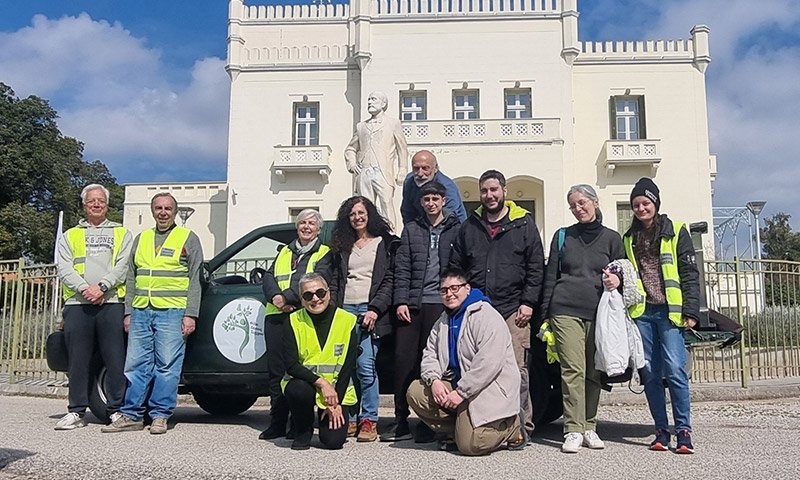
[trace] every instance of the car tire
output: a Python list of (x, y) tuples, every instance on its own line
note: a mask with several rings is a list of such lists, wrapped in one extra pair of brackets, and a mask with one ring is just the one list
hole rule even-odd
[(223, 416), (232, 416), (237, 415), (246, 411), (255, 403), (258, 397), (256, 395), (211, 393), (203, 391), (195, 390), (192, 393), (196, 402), (203, 410), (212, 415)]
[(97, 372), (92, 376), (92, 381), (89, 392), (89, 407), (94, 416), (103, 423), (108, 423), (109, 419), (107, 412), (107, 400), (105, 380), (107, 372), (105, 366), (100, 366), (94, 370)]

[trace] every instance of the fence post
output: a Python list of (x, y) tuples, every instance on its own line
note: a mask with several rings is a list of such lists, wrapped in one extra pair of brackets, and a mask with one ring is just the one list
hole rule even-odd
[(18, 368), (20, 352), (21, 332), (23, 316), (23, 279), (22, 279), (24, 263), (24, 259), (20, 258), (18, 263), (14, 302), (14, 312), (13, 316), (11, 352), (9, 378), (10, 383), (16, 383), (16, 372)]
[(734, 259), (735, 286), (737, 317), (740, 323), (745, 327), (739, 344), (741, 373), (741, 385), (743, 388), (747, 388), (749, 383), (749, 364), (746, 347), (746, 338), (747, 326), (743, 317), (742, 302), (741, 278), (740, 277), (741, 271), (739, 258), (735, 256)]

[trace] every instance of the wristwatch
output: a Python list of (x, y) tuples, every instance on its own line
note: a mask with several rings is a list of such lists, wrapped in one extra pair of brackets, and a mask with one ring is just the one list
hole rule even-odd
[(102, 282), (98, 282), (99, 289), (104, 293), (108, 292), (109, 286)]

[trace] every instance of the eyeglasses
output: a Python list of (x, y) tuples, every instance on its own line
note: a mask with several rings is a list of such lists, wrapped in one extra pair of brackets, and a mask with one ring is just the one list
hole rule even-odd
[(592, 202), (589, 200), (580, 200), (575, 203), (570, 205), (569, 209), (573, 211), (577, 210), (579, 208), (583, 209), (584, 208), (589, 204)]
[(438, 290), (441, 296), (442, 296), (446, 295), (449, 291), (451, 294), (456, 294), (462, 288), (468, 284), (466, 283), (460, 283), (462, 284), (457, 284), (451, 285), (444, 287), (439, 288)]
[(328, 290), (321, 288), (315, 291), (307, 291), (302, 293), (302, 299), (306, 301), (310, 301), (316, 296), (319, 300), (324, 299), (328, 292)]

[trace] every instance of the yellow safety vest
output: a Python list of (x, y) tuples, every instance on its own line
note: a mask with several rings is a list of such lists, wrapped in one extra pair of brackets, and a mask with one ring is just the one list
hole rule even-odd
[[(338, 377), (347, 355), (352, 331), (356, 323), (356, 316), (341, 309), (337, 308), (324, 347), (320, 347), (316, 331), (310, 316), (305, 309), (298, 310), (290, 315), (290, 321), (296, 340), (299, 358), (302, 365), (329, 382), (335, 387)], [(341, 404), (350, 406), (357, 404), (357, 395), (351, 379)], [(322, 394), (317, 390), (316, 403), (319, 408), (324, 409), (328, 407)], [(286, 375), (281, 383), (282, 392), (291, 377)]]
[[(677, 263), (678, 258), (677, 251), (678, 239), (681, 228), (685, 228), (685, 223), (673, 222), (674, 233), (672, 237), (662, 237), (660, 245), (660, 263), (665, 286), (665, 291), (670, 320), (678, 327), (684, 327), (683, 312), (683, 302), (680, 278)], [(636, 280), (637, 288), (642, 296), (642, 301), (627, 308), (632, 319), (636, 319), (644, 313), (646, 305), (646, 293), (639, 273)], [(631, 235), (624, 236), (624, 245), (627, 256), (638, 273), (639, 267), (634, 252)]]
[[(287, 244), (281, 249), (275, 261), (273, 273), (279, 288), (283, 291), (290, 287), (292, 276), (296, 273), (292, 266), (292, 257), (293, 253)], [(320, 245), (319, 249), (310, 256), (305, 273), (309, 273), (313, 271), (316, 265), (330, 250), (328, 246), (324, 245)], [(267, 298), (266, 315), (271, 315), (284, 313), (275, 306)]]
[(143, 231), (140, 235), (138, 246), (133, 259), (136, 269), (135, 290), (132, 306), (136, 308), (145, 308), (151, 305), (156, 308), (186, 308), (189, 285), (189, 272), (188, 267), (181, 264), (180, 258), (183, 247), (192, 231), (184, 227), (175, 226), (169, 234), (157, 253), (155, 249), (155, 228)]
[[(83, 276), (85, 272), (86, 254), (86, 239), (85, 241), (86, 228), (82, 227), (75, 227), (68, 229), (65, 233), (67, 241), (71, 248), (73, 256), (73, 268), (79, 275)], [(116, 265), (120, 259), (118, 257), (122, 242), (127, 231), (124, 227), (113, 227), (114, 241), (112, 252), (112, 265)], [(63, 299), (66, 300), (74, 296), (77, 292), (62, 284)], [(117, 287), (117, 296), (120, 300), (125, 297), (125, 286), (124, 282)]]

